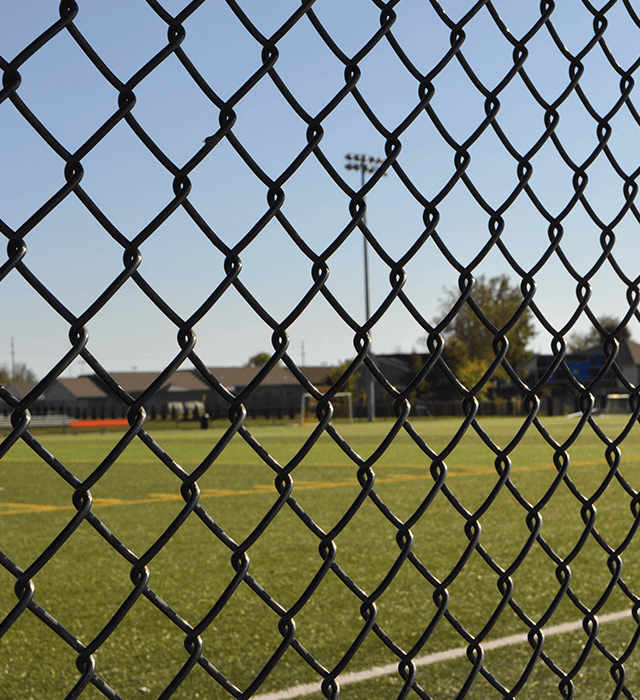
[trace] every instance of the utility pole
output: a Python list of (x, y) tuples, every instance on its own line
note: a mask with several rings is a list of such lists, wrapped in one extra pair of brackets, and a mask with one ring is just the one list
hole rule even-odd
[(14, 337), (11, 337), (11, 380), (13, 381), (15, 378), (15, 344)]
[[(349, 170), (359, 170), (361, 174), (361, 187), (364, 187), (366, 180), (366, 173), (374, 173), (384, 161), (383, 158), (369, 155), (348, 153), (345, 157), (348, 162), (344, 167)], [(369, 321), (371, 316), (370, 311), (369, 284), (368, 253), (368, 242), (365, 235), (363, 236), (364, 248), (364, 280), (365, 302), (365, 322)], [(370, 372), (369, 383), (367, 393), (367, 413), (368, 419), (371, 423), (375, 418), (375, 382), (373, 374)], [(366, 225), (366, 207), (362, 222)]]

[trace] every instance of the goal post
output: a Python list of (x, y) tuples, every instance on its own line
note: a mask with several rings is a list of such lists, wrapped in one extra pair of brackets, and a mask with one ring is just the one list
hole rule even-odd
[(629, 394), (607, 394), (604, 412), (608, 414), (630, 414), (631, 410), (629, 402)]
[[(301, 397), (300, 426), (304, 426), (305, 422), (306, 409), (313, 397), (308, 393), (303, 393)], [(334, 398), (342, 397), (346, 397), (348, 402), (348, 415), (349, 423), (353, 423), (353, 417), (352, 394), (351, 392), (339, 392), (334, 395)]]

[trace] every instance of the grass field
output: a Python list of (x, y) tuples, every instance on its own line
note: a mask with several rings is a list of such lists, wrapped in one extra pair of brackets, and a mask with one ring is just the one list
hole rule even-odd
[[(497, 573), (474, 551), (461, 571), (455, 569), (469, 543), (461, 510), (480, 513), (480, 543), (496, 565), (508, 570), (529, 538), (525, 510), (505, 486), (485, 512), (483, 505), (498, 483), (494, 453), (470, 430), (447, 458), (446, 484), (461, 508), (457, 510), (441, 491), (413, 526), (413, 552), (438, 580), (450, 579), (448, 608), (470, 633), (478, 635), (502, 602)], [(101, 630), (131, 591), (130, 566), (85, 521), (34, 579), (36, 601), (87, 645)], [(184, 506), (178, 478), (136, 439), (91, 490), (95, 514), (138, 557), (151, 547)], [(72, 488), (21, 442), (0, 463), (0, 550), (25, 570), (73, 517)], [(187, 659), (183, 633), (143, 597), (95, 654), (97, 673), (124, 698), (158, 697)], [(230, 550), (193, 514), (149, 564), (151, 588), (194, 627), (206, 615), (234, 576)], [(199, 481), (202, 505), (220, 527), (239, 544), (249, 536), (277, 499), (273, 470), (237, 435)], [(0, 698), (64, 698), (79, 678), (73, 650), (27, 610), (0, 640)], [(248, 686), (282, 641), (277, 616), (243, 583), (203, 633), (204, 655), (241, 690)], [(317, 537), (286, 505), (249, 550), (250, 573), (282, 607), (293, 607), (322, 565)], [(580, 501), (563, 483), (542, 510), (542, 535), (560, 558), (570, 557), (571, 589), (589, 609), (597, 604), (612, 579), (605, 550), (590, 536), (575, 556), (572, 552), (584, 530)], [(358, 496), (357, 465), (325, 434), (294, 471), (294, 498), (325, 532), (332, 530)], [(327, 668), (335, 667), (364, 626), (359, 600), (331, 571), (296, 616), (297, 639)], [(335, 538), (337, 563), (369, 596), (377, 589), (399, 556), (396, 526), (368, 499)], [(400, 521), (411, 518), (434, 486), (430, 459), (403, 430), (374, 465), (376, 493)], [(377, 600), (377, 622), (396, 644), (408, 652), (437, 614), (432, 585), (407, 560)], [(557, 476), (552, 447), (532, 428), (511, 453), (511, 482), (531, 504), (541, 500)], [(514, 599), (531, 619), (540, 620), (560, 588), (555, 565), (536, 543), (512, 576)], [(38, 437), (44, 446), (81, 480), (87, 477), (111, 451), (121, 432), (44, 435)], [(570, 478), (585, 497), (592, 497), (609, 473), (603, 441), (587, 426), (571, 449)], [(635, 524), (630, 495), (614, 479), (597, 501), (596, 528), (612, 549), (619, 547)], [(221, 427), (206, 431), (150, 430), (155, 439), (187, 473), (195, 469), (223, 435)], [(455, 698), (473, 668), (468, 659), (462, 658), (419, 667), (416, 679), (434, 699)], [(603, 699), (615, 696), (610, 661), (595, 647), (574, 677), (575, 698)], [(292, 459), (315, 427), (258, 425), (251, 430), (259, 442), (282, 466)], [(532, 653), (526, 642), (486, 652), (484, 665), (506, 688), (516, 684)], [(263, 694), (318, 680), (317, 674), (290, 648), (258, 692)], [(392, 422), (338, 424), (340, 433), (364, 460), (370, 456), (392, 426)], [(588, 635), (576, 631), (547, 638), (544, 649), (561, 670), (568, 674), (583, 651)], [(395, 674), (343, 686), (341, 698), (396, 698), (403, 681)], [(352, 672), (397, 662), (397, 657), (371, 632), (345, 671)], [(434, 453), (444, 451), (459, 427), (460, 419), (417, 420), (413, 424)], [(539, 660), (518, 699), (560, 698), (559, 678)], [(230, 698), (198, 665), (172, 697), (176, 698)], [(623, 442), (620, 471), (633, 490), (640, 488), (640, 429), (636, 426)], [(637, 627), (631, 618), (601, 625), (598, 637), (615, 656), (624, 653)], [(416, 656), (466, 646), (462, 636), (443, 618)], [(483, 418), (480, 423), (500, 448), (510, 444), (523, 419)], [(637, 593), (640, 589), (640, 548), (634, 538), (623, 553), (623, 582)], [(528, 630), (508, 606), (485, 637), (489, 641)], [(15, 605), (14, 576), (0, 567), (0, 621)], [(640, 656), (634, 651), (625, 664), (627, 689), (640, 698)], [(561, 444), (577, 425), (577, 419), (542, 419), (554, 439)], [(565, 596), (546, 626), (581, 619), (579, 611)], [(478, 675), (467, 698), (503, 698), (502, 693)], [(629, 600), (617, 587), (599, 611), (602, 615), (630, 608)], [(623, 430), (624, 417), (600, 415), (598, 424), (611, 440)], [(101, 692), (88, 685), (81, 698), (102, 698)]]

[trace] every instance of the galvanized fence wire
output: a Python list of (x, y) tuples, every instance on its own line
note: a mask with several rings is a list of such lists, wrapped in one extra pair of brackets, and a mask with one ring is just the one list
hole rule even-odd
[[(107, 698), (121, 698), (100, 674), (99, 651), (142, 597), (184, 634), (185, 653), (181, 668), (158, 697), (170, 698), (198, 664), (230, 697), (247, 698), (255, 694), (290, 648), (316, 672), (326, 699), (340, 696), (339, 678), (370, 635), (377, 636), (396, 659), (402, 686), (397, 697), (433, 697), (418, 681), (415, 662), (439, 626), (451, 625), (466, 647), (470, 668), (457, 697), (464, 697), (480, 675), (503, 697), (515, 697), (526, 685), (536, 664), (544, 664), (556, 675), (562, 697), (573, 697), (575, 680), (592, 653), (603, 656), (613, 677), (615, 697), (635, 697), (626, 683), (625, 664), (636, 647), (638, 632), (630, 638), (622, 653), (614, 654), (600, 638), (597, 618), (615, 589), (631, 604), (634, 622), (640, 623), (640, 599), (622, 575), (622, 559), (640, 524), (640, 496), (622, 474), (620, 446), (640, 415), (640, 392), (619, 368), (617, 336), (638, 313), (638, 277), (629, 278), (615, 256), (615, 228), (627, 214), (640, 221), (636, 202), (638, 169), (627, 173), (609, 146), (613, 118), (625, 110), (640, 127), (640, 117), (632, 98), (638, 59), (625, 71), (607, 42), (608, 12), (624, 10), (627, 22), (640, 29), (640, 20), (629, 0), (612, 1), (598, 9), (585, 0), (574, 9), (592, 16), (593, 34), (577, 53), (570, 52), (554, 25), (555, 2), (544, 0), (537, 21), (518, 39), (503, 22), (494, 2), (480, 0), (455, 22), (437, 0), (430, 0), (434, 18), (449, 30), (450, 46), (428, 73), (422, 73), (393, 34), (397, 15), (412, 8), (401, 0), (370, 2), (379, 12), (379, 27), (353, 56), (345, 54), (314, 10), (323, 0), (305, 0), (271, 36), (263, 35), (240, 1), (208, 0), (228, 7), (261, 49), (261, 63), (226, 101), (215, 92), (190, 58), (186, 23), (206, 1), (191, 1), (174, 17), (158, 1), (147, 0), (148, 7), (167, 25), (167, 43), (127, 80), (115, 74), (75, 24), (84, 3), (67, 0), (60, 3), (60, 18), (12, 58), (0, 57), (2, 73), (1, 109), (14, 108), (64, 164), (64, 184), (15, 230), (0, 219), (0, 229), (7, 239), (7, 256), (0, 269), (0, 281), (17, 272), (68, 326), (69, 350), (26, 397), (18, 400), (3, 386), (0, 397), (12, 407), (12, 429), (0, 446), (0, 457), (5, 457), (20, 439), (68, 485), (75, 512), (53, 540), (24, 570), (1, 551), (0, 563), (15, 579), (15, 604), (0, 622), (1, 637), (29, 610), (76, 653), (77, 681), (65, 697), (79, 698), (90, 683)], [(113, 395), (127, 406), (128, 430), (89, 476), (81, 480), (29, 432), (32, 406), (77, 358), (82, 358)], [(112, 283), (79, 315), (74, 315), (30, 269), (27, 248), (30, 232), (69, 197), (75, 197), (122, 249), (123, 267)], [(82, 641), (39, 604), (34, 581), (85, 521), (130, 567), (131, 591), (95, 638)], [(21, 72), (41, 49), (66, 31), (114, 91), (118, 106), (77, 150), (69, 152), (21, 98)], [(108, 529), (92, 508), (92, 490), (136, 438), (173, 474), (184, 504), (158, 539), (144, 553), (136, 554)], [(88, 325), (129, 281), (176, 327), (178, 351), (156, 379), (136, 398), (122, 389), (91, 351)], [(127, 238), (83, 189), (84, 159), (123, 121), (173, 179), (173, 197), (137, 235)], [(145, 431), (145, 404), (178, 368), (194, 367), (201, 379), (228, 404), (229, 426), (197, 469), (187, 472)], [(183, 319), (145, 278), (140, 247), (180, 208), (224, 257), (224, 278), (192, 315)], [(201, 620), (188, 622), (154, 591), (150, 577), (156, 557), (190, 517), (197, 518), (228, 550), (233, 573), (224, 591)], [(187, 162), (175, 164), (135, 117), (136, 90), (171, 55), (217, 111), (219, 125)], [(235, 393), (210, 372), (197, 349), (194, 327), (233, 288), (272, 331), (272, 356), (245, 389)], [(201, 504), (199, 482), (238, 434), (272, 472), (277, 497), (248, 537), (238, 543), (217, 523), (211, 509)], [(267, 209), (235, 246), (229, 247), (190, 201), (192, 174), (222, 141), (231, 147), (265, 189)], [(277, 616), (281, 641), (252, 682), (240, 689), (216, 667), (201, 638), (241, 586), (247, 587)], [(245, 426), (245, 402), (281, 360), (317, 403), (318, 424), (288, 463), (280, 464)], [(312, 285), (285, 319), (274, 319), (242, 281), (242, 256), (271, 221), (276, 219), (310, 264)], [(296, 603), (286, 608), (270, 594), (268, 583), (253, 578), (248, 551), (284, 509), (289, 509), (317, 540), (320, 565)], [(306, 144), (276, 179), (268, 177), (234, 131), (243, 99), (262, 81), (270, 81), (306, 128)], [(324, 392), (312, 384), (289, 354), (288, 330), (317, 297), (323, 297), (352, 332), (356, 356), (338, 382)], [(350, 223), (320, 255), (311, 248), (282, 210), (288, 181), (307, 160), (314, 159), (349, 200)], [(325, 532), (295, 499), (295, 470), (324, 434), (329, 436), (354, 465), (359, 493), (331, 530)], [(328, 576), (337, 579), (360, 601), (361, 629), (334, 667), (326, 668), (297, 637), (295, 620)], [(279, 43), (303, 23), (309, 23), (344, 71), (344, 84), (317, 114), (308, 113), (278, 71)], [(334, 397), (364, 364), (394, 404), (395, 418), (384, 440), (367, 459), (361, 458), (332, 422)], [(353, 317), (328, 288), (329, 261), (349, 238), (361, 232), (390, 273), (388, 295), (364, 323)], [(356, 190), (323, 151), (324, 124), (340, 104), (353, 100), (384, 141), (384, 160), (361, 188)], [(397, 559), (374, 590), (366, 592), (337, 561), (337, 540), (369, 500), (395, 530)], [(408, 519), (399, 518), (376, 490), (374, 466), (403, 430), (430, 461), (432, 482), (420, 505)], [(365, 223), (365, 197), (392, 172), (423, 209), (424, 230), (402, 256), (395, 260)], [(407, 386), (397, 389), (379, 368), (371, 351), (371, 333), (394, 302), (402, 305), (427, 337), (428, 358)], [(366, 57), (380, 44), (387, 44), (416, 85), (415, 106), (392, 130), (383, 124), (358, 87)], [(414, 569), (430, 587), (436, 612), (412, 648), (402, 648), (377, 620), (377, 605), (404, 566)], [(437, 452), (412, 424), (410, 397), (436, 366), (446, 374), (463, 407), (464, 416), (449, 445)], [(429, 240), (458, 274), (459, 298), (439, 322), (429, 322), (404, 290), (407, 266)], [(468, 544), (454, 568), (441, 580), (415, 552), (413, 530), (438, 496), (444, 496), (463, 521)], [(435, 196), (427, 197), (403, 169), (400, 158), (404, 133), (425, 114), (451, 150), (456, 170)], [(469, 306), (493, 336), (494, 361), (475, 385), (465, 387), (443, 360), (444, 334), (457, 313)], [(471, 513), (449, 486), (446, 461), (468, 431), (474, 431), (495, 456), (495, 484), (483, 504)], [(470, 264), (460, 262), (439, 234), (440, 206), (460, 182), (487, 215), (489, 238)], [(468, 631), (449, 608), (449, 589), (472, 557), (479, 555), (494, 573), (500, 595), (499, 604), (478, 634)], [(463, 143), (457, 141), (432, 105), (436, 78), (456, 63), (484, 100), (485, 117)], [(478, 394), (500, 367), (506, 372), (522, 399), (526, 417), (508, 445), (498, 446), (477, 420)], [(504, 326), (497, 328), (474, 297), (474, 271), (497, 248), (521, 283), (522, 303)], [(517, 185), (501, 206), (491, 207), (468, 172), (472, 145), (492, 130), (517, 167)], [(530, 535), (509, 567), (503, 569), (482, 544), (480, 520), (505, 490), (522, 508)], [(509, 607), (528, 631), (529, 661), (513, 686), (507, 689), (484, 662), (483, 644)], [(481, 81), (465, 53), (466, 27), (481, 13), (487, 13), (512, 51), (513, 65), (492, 89)], [(532, 268), (523, 269), (502, 239), (505, 214), (519, 197), (526, 197), (548, 224), (548, 247)], [(513, 482), (510, 456), (530, 430), (541, 436), (551, 449), (557, 476), (536, 503), (528, 502)], [(509, 332), (528, 311), (553, 338), (553, 362), (541, 375), (527, 384), (507, 359)], [(544, 129), (529, 151), (520, 153), (500, 127), (501, 94), (518, 80), (544, 112)], [(532, 619), (519, 602), (511, 580), (534, 548), (542, 548), (555, 568), (558, 587), (542, 617)], [(542, 510), (562, 485), (568, 487), (579, 505), (584, 526), (579, 542), (566, 557), (557, 553), (542, 534)], [(544, 629), (562, 602), (569, 599), (583, 622), (586, 648), (572, 669), (561, 668), (544, 648)], [(569, 438), (559, 444), (539, 416), (540, 396), (555, 372), (564, 373), (578, 398), (581, 417)], [(536, 303), (536, 277), (552, 258), (574, 279), (578, 305), (564, 326), (555, 328)], [(530, 184), (535, 156), (550, 147), (573, 173), (574, 193), (558, 215), (547, 210)], [(548, 34), (565, 60), (569, 78), (554, 102), (547, 101), (527, 71), (528, 45), (541, 33)], [(605, 365), (587, 382), (580, 382), (565, 362), (567, 334), (585, 314), (604, 338)], [(594, 605), (587, 605), (572, 589), (570, 566), (587, 540), (599, 544), (611, 573), (608, 586)], [(563, 221), (581, 206), (600, 232), (601, 254), (586, 274), (579, 273), (563, 250)], [(590, 496), (580, 491), (569, 471), (569, 450), (584, 431), (593, 430), (602, 443), (607, 468), (600, 488)], [(584, 162), (573, 162), (557, 132), (560, 107), (576, 97), (594, 122), (598, 143)], [(609, 266), (626, 288), (628, 309), (615, 333), (602, 327), (590, 305), (592, 278), (604, 266)], [(594, 388), (612, 372), (630, 395), (631, 413), (623, 433), (611, 440), (594, 418)], [(603, 153), (623, 185), (624, 204), (610, 223), (601, 220), (587, 198), (588, 168)], [(615, 549), (596, 528), (596, 502), (613, 482), (625, 489), (633, 520), (625, 538)], [(581, 85), (585, 59), (599, 51), (619, 77), (619, 98), (607, 114), (599, 114)]]

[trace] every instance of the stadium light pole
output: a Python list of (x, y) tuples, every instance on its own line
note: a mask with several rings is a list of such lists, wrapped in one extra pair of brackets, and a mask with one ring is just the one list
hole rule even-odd
[[(349, 170), (358, 170), (361, 174), (361, 187), (364, 187), (366, 180), (366, 175), (374, 173), (384, 161), (383, 158), (369, 155), (348, 153), (345, 157), (347, 161), (345, 168)], [(368, 242), (366, 236), (363, 236), (364, 264), (365, 317), (365, 322), (368, 322), (371, 316), (370, 311), (369, 282), (368, 255)], [(371, 372), (367, 394), (367, 415), (370, 422), (375, 419), (375, 380)], [(366, 207), (362, 220), (366, 227)]]

